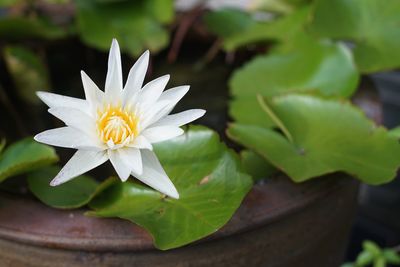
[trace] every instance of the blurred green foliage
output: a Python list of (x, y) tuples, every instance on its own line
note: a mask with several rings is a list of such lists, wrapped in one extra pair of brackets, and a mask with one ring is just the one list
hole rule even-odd
[(217, 12), (210, 12), (205, 14), (204, 19), (207, 26), (210, 32), (224, 38), (228, 38), (231, 36), (235, 36), (247, 31), (249, 27), (253, 27), (252, 26), (257, 23), (252, 19), (251, 15), (247, 13), (237, 9), (224, 9)]
[[(276, 167), (286, 173), (295, 181), (299, 182), (336, 171), (345, 171), (370, 184), (377, 184), (387, 182), (393, 179), (400, 164), (400, 146), (394, 137), (395, 132), (389, 133), (384, 129), (378, 128), (349, 104), (344, 105), (343, 100), (351, 97), (358, 87), (362, 74), (400, 67), (400, 1), (393, 0), (386, 2), (378, 0), (316, 0), (312, 1), (300, 1), (295, 4), (287, 2), (284, 9), (264, 8), (245, 10), (222, 9), (210, 11), (204, 18), (207, 28), (222, 41), (221, 48), (229, 52), (248, 48), (266, 52), (259, 53), (234, 72), (229, 82), (230, 91), (233, 97), (230, 102), (229, 113), (236, 122), (228, 128), (228, 133), (232, 139), (262, 156)], [(271, 106), (267, 110), (257, 103), (257, 95), (263, 96)], [(275, 1), (265, 1), (270, 4)]]
[(363, 242), (363, 249), (358, 255), (354, 263), (346, 263), (341, 266), (344, 267), (368, 267), (366, 266), (381, 267), (392, 266), (396, 265), (396, 266), (400, 265), (400, 256), (398, 252), (394, 249), (387, 248), (383, 249), (378, 246), (377, 244), (372, 241), (367, 240)]
[[(241, 10), (216, 10), (207, 14), (205, 19), (208, 29), (223, 40), (223, 48), (229, 51), (245, 46), (251, 45), (261, 41), (273, 45), (273, 42), (278, 41), (289, 43), (296, 42), (299, 32), (321, 38), (328, 38), (336, 40), (345, 41), (350, 45), (354, 45), (354, 49), (352, 49), (359, 72), (368, 73), (400, 67), (400, 33), (398, 25), (400, 24), (400, 2), (396, 0), (381, 1), (377, 0), (356, 0), (352, 1), (340, 0), (316, 0), (305, 2), (299, 2), (295, 5), (286, 4), (289, 8), (283, 13), (278, 12), (274, 15), (268, 14), (267, 19), (259, 19), (259, 14), (263, 9), (259, 8), (258, 12), (249, 13)], [(235, 25), (237, 30), (232, 30)], [(270, 11), (275, 9), (266, 9)]]
[(48, 91), (50, 88), (50, 77), (46, 65), (39, 56), (26, 48), (19, 46), (8, 46), (3, 51), (4, 58), (8, 71), (10, 74), (18, 93), (22, 99), (29, 103), (37, 104), (41, 102), (36, 95), (36, 91)]
[(320, 0), (315, 3), (314, 10), (310, 27), (311, 32), (317, 34), (318, 36), (351, 41), (355, 46), (353, 51), (359, 70), (364, 73), (368, 73), (400, 67), (400, 1), (396, 0), (354, 0), (350, 1), (344, 0)]
[(13, 16), (11, 17), (0, 17), (0, 36), (3, 40), (14, 41), (20, 41), (32, 38), (47, 39), (52, 40), (67, 37), (67, 32), (61, 28), (53, 24), (44, 18), (42, 17), (33, 18), (23, 17), (17, 17)]
[(104, 50), (108, 49), (112, 38), (118, 39), (120, 45), (123, 50), (134, 56), (138, 56), (146, 49), (153, 51), (157, 51), (165, 47), (169, 41), (169, 33), (163, 24), (171, 22), (174, 16), (173, 4), (173, 0), (127, 1), (92, 1), (75, 1), (77, 10), (77, 24), (78, 32), (82, 41), (91, 46)]
[[(117, 38), (123, 50), (133, 56), (137, 56), (147, 49), (156, 52), (168, 45), (170, 35), (166, 26), (174, 20), (173, 0), (140, 0), (136, 1), (122, 0), (94, 0), (80, 1), (56, 0), (36, 1), (20, 0), (16, 1), (8, 0), (0, 1), (0, 7), (4, 8), (0, 17), (0, 38), (9, 41), (20, 41), (28, 39), (45, 39), (52, 40), (65, 38), (77, 34), (84, 43), (92, 47), (102, 50), (107, 51), (112, 38)], [(67, 22), (60, 23), (54, 20), (50, 11), (43, 12), (43, 6), (56, 7), (61, 10), (65, 7), (73, 6), (75, 10), (72, 19), (66, 19)], [(71, 16), (67, 11), (60, 16)]]
[[(298, 38), (296, 43), (292, 43), (291, 47), (273, 51), (265, 55), (256, 56), (248, 63), (243, 67), (236, 70), (229, 82), (231, 92), (234, 98), (231, 102), (229, 111), (232, 117), (237, 121), (243, 123), (255, 123), (259, 125), (271, 126), (271, 121), (267, 118), (257, 103), (256, 95), (271, 96), (290, 93), (301, 92), (305, 92), (318, 93), (325, 96), (338, 97), (348, 97), (352, 95), (356, 88), (359, 78), (355, 67), (353, 61), (352, 55), (346, 47), (340, 44), (306, 37), (302, 39)], [(242, 112), (247, 109), (250, 112)]]

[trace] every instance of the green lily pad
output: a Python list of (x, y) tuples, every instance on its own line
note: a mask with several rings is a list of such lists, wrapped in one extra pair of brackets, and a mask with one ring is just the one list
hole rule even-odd
[(240, 154), (242, 161), (243, 166), (246, 172), (252, 176), (254, 182), (270, 177), (272, 175), (277, 172), (277, 169), (270, 163), (264, 158), (253, 151), (249, 150), (243, 150)]
[(95, 195), (98, 189), (98, 183), (91, 177), (83, 175), (73, 179), (71, 181), (55, 187), (50, 186), (50, 182), (57, 174), (61, 169), (57, 167), (54, 166), (48, 167), (29, 174), (27, 180), (30, 191), (40, 200), (47, 205), (55, 208), (66, 209), (78, 208), (87, 204)]
[(320, 0), (315, 2), (315, 5), (312, 23), (310, 27), (311, 31), (320, 36), (355, 41), (355, 46), (354, 51), (355, 59), (360, 70), (365, 73), (369, 73), (379, 71), (396, 68), (400, 67), (400, 53), (397, 52), (400, 46), (400, 32), (399, 28), (400, 22), (400, 1), (396, 0), (388, 0), (384, 1), (378, 0)]
[(21, 97), (23, 99), (29, 103), (37, 104), (41, 102), (35, 93), (39, 90), (44, 91), (49, 91), (50, 85), (50, 80), (48, 71), (42, 59), (31, 51), (23, 47), (17, 46), (9, 46), (4, 49), (4, 59), (18, 93)]
[(236, 9), (226, 8), (228, 9), (223, 9), (209, 12), (205, 14), (204, 19), (206, 25), (209, 31), (215, 34), (220, 37), (229, 38), (230, 36), (239, 35), (244, 32), (250, 27), (256, 23), (252, 18), (250, 14), (240, 10)]
[[(169, 36), (168, 32), (164, 29), (163, 24), (172, 20), (173, 14), (172, 1), (158, 1), (117, 1), (102, 3), (98, 3), (95, 1), (76, 1), (77, 11), (77, 25), (81, 38), (86, 44), (105, 51), (109, 49), (112, 38), (116, 38), (119, 42), (121, 49), (134, 56), (138, 56), (146, 49), (153, 51), (157, 51), (163, 48), (168, 44)], [(163, 9), (163, 13), (160, 9)]]
[[(228, 51), (234, 50), (240, 47), (256, 43), (276, 41), (287, 42), (294, 38), (299, 32), (303, 32), (309, 15), (309, 8), (308, 6), (300, 8), (296, 10), (292, 13), (285, 16), (278, 17), (277, 19), (271, 21), (257, 22), (253, 20), (252, 23), (241, 23), (247, 27), (241, 27), (240, 31), (236, 31), (229, 35), (228, 36), (220, 34), (219, 35), (224, 37), (223, 40), (223, 48)], [(221, 32), (227, 28), (229, 24), (229, 21), (221, 21), (218, 27), (221, 27)]]
[(273, 97), (268, 103), (270, 108), (283, 124), (292, 138), (292, 142), (278, 130), (255, 125), (247, 125), (236, 123), (231, 125), (228, 130), (228, 135), (242, 145), (255, 151), (266, 158), (279, 169), (286, 173), (296, 182), (300, 182), (329, 173), (342, 171), (354, 176), (369, 184), (379, 184), (387, 182), (393, 179), (400, 164), (400, 146), (397, 139), (391, 135), (382, 127), (377, 127), (359, 110), (347, 102), (323, 99), (313, 96), (291, 94), (291, 95)]
[(31, 171), (53, 163), (58, 161), (58, 157), (55, 152), (54, 149), (48, 146), (38, 143), (31, 138), (26, 138), (11, 145), (4, 150), (0, 157), (0, 183), (9, 177), (17, 175)]
[(281, 47), (280, 50), (264, 56), (259, 56), (254, 59), (243, 67), (236, 71), (230, 81), (230, 87), (234, 98), (230, 106), (230, 114), (236, 121), (241, 123), (262, 125), (268, 127), (273, 125), (271, 121), (265, 118), (263, 112), (257, 103), (256, 95), (260, 94), (268, 97), (281, 94), (295, 92), (315, 92), (326, 96), (337, 97), (348, 97), (352, 95), (358, 85), (359, 77), (350, 52), (344, 45), (321, 41), (317, 41), (302, 35), (297, 38), (295, 43), (290, 46)]
[(222, 143), (216, 133), (204, 127), (191, 127), (184, 135), (172, 140), (160, 143), (155, 146), (155, 150), (163, 166), (180, 194), (180, 199), (171, 199), (148, 187), (134, 182), (116, 183), (108, 187), (103, 194), (99, 194), (89, 205), (95, 210), (88, 214), (103, 217), (118, 217), (129, 220), (147, 229), (154, 238), (155, 246), (164, 250), (179, 247), (204, 237), (215, 232), (227, 223), (240, 204), (252, 185), (251, 177), (241, 172), (239, 158)]
[(146, 8), (149, 12), (158, 22), (163, 23), (169, 23), (173, 21), (174, 17), (174, 1), (172, 0), (146, 0)]

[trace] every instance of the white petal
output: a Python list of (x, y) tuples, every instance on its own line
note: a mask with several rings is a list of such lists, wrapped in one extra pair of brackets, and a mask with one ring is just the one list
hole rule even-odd
[(119, 177), (122, 181), (126, 181), (130, 175), (130, 174), (132, 170), (129, 165), (126, 164), (119, 150), (108, 150), (108, 155), (111, 162)]
[(179, 86), (181, 87), (176, 87), (168, 90), (164, 92), (163, 93), (160, 97), (156, 105), (158, 105), (158, 103), (163, 103), (167, 102), (168, 104), (154, 114), (149, 118), (146, 118), (146, 127), (142, 127), (145, 128), (151, 125), (169, 114), (182, 97), (188, 92), (189, 88), (189, 86)]
[(143, 169), (143, 173), (140, 175), (136, 173), (132, 172), (132, 175), (142, 182), (157, 190), (162, 193), (174, 198), (178, 199), (179, 195), (175, 187), (165, 172), (157, 158), (155, 154), (151, 151), (147, 150), (142, 150)]
[(147, 83), (140, 92), (139, 98), (138, 101), (141, 105), (145, 105), (149, 106), (155, 103), (161, 95), (167, 84), (169, 80), (170, 76), (169, 75), (165, 75), (163, 76), (158, 78)]
[(90, 116), (77, 109), (68, 108), (59, 108), (50, 108), (48, 112), (63, 121), (67, 125), (73, 127), (82, 131), (89, 135), (92, 138), (97, 138), (95, 120)]
[(100, 151), (105, 149), (104, 145), (103, 145), (96, 139), (91, 138), (83, 132), (80, 131), (74, 128), (68, 127), (60, 127), (62, 128), (57, 128), (45, 131), (36, 135), (34, 138), (37, 141), (46, 144), (60, 147), (80, 149), (100, 150)]
[(117, 40), (113, 39), (109, 54), (108, 63), (108, 67), (105, 86), (105, 93), (108, 99), (111, 99), (112, 101), (116, 101), (120, 95), (122, 91), (123, 85), (122, 73), (121, 56), (119, 46)]
[(183, 97), (189, 90), (190, 86), (178, 86), (180, 87), (175, 87), (170, 89), (163, 92), (158, 101), (163, 101), (165, 100), (170, 102), (170, 108), (166, 114), (170, 113), (175, 106)]
[(143, 136), (139, 135), (139, 136), (135, 138), (134, 142), (132, 144), (128, 144), (129, 147), (141, 149), (145, 149), (152, 150), (153, 148), (150, 142)]
[(64, 107), (73, 108), (81, 110), (85, 112), (89, 111), (86, 100), (65, 96), (61, 95), (47, 92), (38, 91), (36, 93), (41, 100), (50, 108), (59, 107)]
[(147, 49), (142, 55), (136, 62), (129, 71), (128, 78), (123, 91), (123, 95), (124, 103), (127, 103), (141, 88), (146, 75), (147, 67), (148, 69), (149, 57), (149, 52)]
[(140, 150), (136, 148), (132, 148), (127, 147), (119, 149), (118, 148), (118, 152), (119, 152), (122, 159), (126, 165), (130, 167), (131, 171), (132, 171), (140, 175), (142, 174), (143, 170), (141, 154)]
[(168, 125), (175, 126), (179, 127), (189, 123), (201, 117), (205, 114), (206, 111), (201, 109), (191, 109), (193, 110), (188, 110), (178, 113), (170, 115), (167, 116), (152, 125), (152, 127), (157, 126), (166, 126)]
[(171, 139), (176, 137), (184, 133), (184, 132), (181, 128), (174, 126), (158, 126), (160, 127), (155, 127), (149, 128), (143, 131), (142, 134), (150, 143), (155, 143)]
[(103, 102), (104, 94), (98, 87), (90, 78), (84, 71), (81, 71), (81, 76), (83, 87), (84, 87), (85, 97), (88, 102), (91, 106), (92, 108), (96, 109), (98, 105), (102, 103)]
[(66, 182), (94, 168), (104, 163), (108, 159), (106, 154), (103, 150), (102, 152), (94, 151), (78, 150), (73, 156), (66, 164), (57, 175), (50, 183), (51, 186), (56, 186)]
[(158, 101), (153, 105), (144, 110), (142, 114), (142, 120), (141, 120), (139, 125), (140, 131), (145, 129), (146, 128), (150, 125), (162, 118), (169, 107), (170, 102), (168, 101)]

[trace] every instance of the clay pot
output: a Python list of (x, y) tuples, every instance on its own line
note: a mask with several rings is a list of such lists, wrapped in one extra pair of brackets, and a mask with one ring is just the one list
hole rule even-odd
[(255, 185), (229, 223), (219, 231), (207, 238), (188, 246), (168, 251), (161, 251), (153, 248), (151, 236), (133, 223), (117, 219), (101, 219), (83, 216), (84, 210), (65, 211), (53, 209), (42, 204), (33, 198), (4, 193), (0, 193), (0, 258), (1, 266), (77, 266), (164, 266), (243, 266), (310, 267), (315, 266), (334, 267), (339, 266), (347, 243), (347, 238), (355, 211), (358, 182), (341, 174), (336, 174), (301, 184), (294, 184), (286, 177), (273, 178), (262, 184)]

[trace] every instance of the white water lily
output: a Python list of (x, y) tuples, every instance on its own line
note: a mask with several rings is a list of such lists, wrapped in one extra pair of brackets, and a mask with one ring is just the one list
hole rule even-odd
[(180, 198), (177, 190), (163, 169), (152, 148), (152, 144), (170, 139), (178, 136), (185, 132), (179, 127), (200, 118), (206, 111), (199, 109), (189, 110), (172, 115), (168, 115), (177, 103), (189, 90), (189, 86), (180, 86), (164, 91), (170, 75), (163, 76), (148, 83), (142, 88), (149, 61), (149, 52), (147, 51), (140, 57), (130, 70), (125, 86), (123, 84), (120, 49), (117, 41), (114, 39), (109, 53), (108, 66), (104, 92), (100, 90), (92, 80), (82, 71), (81, 74), (86, 100), (44, 92), (37, 92), (40, 99), (49, 106), (48, 112), (64, 122), (67, 126), (45, 131), (35, 136), (35, 141), (55, 146), (77, 149), (77, 151), (51, 182), (52, 187), (66, 182), (110, 160), (120, 179), (125, 182), (130, 175), (162, 193), (174, 198)]

